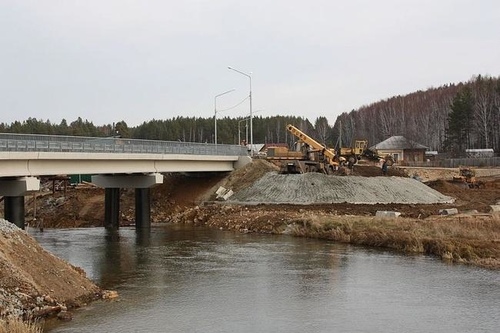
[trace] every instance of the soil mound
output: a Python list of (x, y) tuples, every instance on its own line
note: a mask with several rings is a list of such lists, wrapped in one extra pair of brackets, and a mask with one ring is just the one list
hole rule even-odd
[(429, 186), (443, 194), (456, 198), (455, 206), (463, 211), (475, 211), (487, 213), (491, 211), (491, 205), (498, 205), (500, 202), (500, 178), (496, 177), (491, 178), (480, 178), (480, 182), (484, 185), (479, 188), (469, 188), (463, 183), (440, 179), (441, 180), (432, 181), (427, 183)]
[(446, 196), (418, 181), (410, 178), (398, 177), (370, 177), (348, 176), (333, 176), (316, 173), (285, 175), (274, 172), (268, 172), (250, 186), (238, 192), (230, 200), (234, 202), (257, 203), (313, 204), (342, 203), (367, 204), (387, 204), (391, 203), (402, 204), (422, 204), (449, 203), (453, 202), (453, 198)]
[(0, 218), (0, 316), (5, 317), (10, 316), (28, 319), (57, 313), (69, 307), (79, 306), (79, 302), (84, 302), (100, 296), (101, 290), (87, 278), (83, 270), (70, 264), (46, 251), (32, 238), (25, 232), (6, 220)]
[[(372, 177), (383, 176), (383, 173), (381, 167), (373, 165), (368, 165), (358, 164), (354, 166), (354, 167), (351, 173), (352, 176)], [(391, 166), (388, 170), (388, 176), (408, 177), (405, 171), (398, 168), (393, 168)]]

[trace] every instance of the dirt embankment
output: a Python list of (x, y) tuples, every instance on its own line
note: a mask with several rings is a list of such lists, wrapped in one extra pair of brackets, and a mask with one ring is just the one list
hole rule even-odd
[[(266, 198), (270, 201), (276, 201), (283, 193), (273, 192), (279, 187), (285, 192), (292, 187), (294, 192), (309, 193), (303, 190), (311, 185), (306, 183), (279, 186), (280, 178), (265, 178), (269, 173), (239, 189), (232, 204), (216, 202), (208, 203), (184, 210), (180, 213), (170, 217), (170, 222), (200, 224), (239, 232), (282, 233), (326, 239), (354, 244), (387, 248), (407, 253), (420, 253), (434, 255), (448, 261), (464, 263), (496, 269), (500, 268), (500, 216), (490, 213), (493, 205), (500, 203), (500, 177), (483, 178), (484, 187), (469, 189), (460, 184), (441, 179), (414, 187), (405, 181), (404, 186), (398, 185), (399, 179), (395, 179), (397, 196), (392, 198), (390, 193), (379, 191), (381, 198), (376, 198), (372, 204), (357, 204), (345, 202), (325, 204), (248, 204), (245, 200), (252, 196), (265, 194), (271, 189), (274, 194)], [(346, 181), (345, 191), (352, 192), (349, 197), (357, 197), (370, 188), (356, 182)], [(321, 180), (322, 175), (297, 175), (301, 180), (314, 178), (312, 187), (319, 191), (331, 191), (330, 187), (324, 185)], [(417, 199), (422, 196), (433, 196), (434, 192), (454, 198), (453, 202), (426, 203), (426, 198)], [(396, 219), (375, 218), (375, 213), (381, 210), (402, 212), (401, 217)], [(455, 208), (461, 213), (453, 216), (439, 216), (439, 210)], [(390, 179), (376, 178), (363, 180), (368, 183), (373, 182), (383, 185)], [(416, 203), (402, 203), (397, 197), (406, 196), (411, 199), (413, 193)], [(234, 188), (234, 183), (238, 181), (238, 176), (229, 181), (221, 182), (226, 188)], [(376, 176), (379, 170), (374, 168), (368, 168), (361, 171)], [(290, 195), (294, 201), (300, 200), (301, 196)], [(304, 194), (308, 200), (316, 196)], [(356, 190), (347, 187), (356, 184)], [(252, 173), (251, 169), (239, 172)], [(258, 184), (266, 179), (268, 183)], [(329, 184), (332, 179), (328, 179), (325, 184)], [(296, 177), (285, 176), (290, 180)], [(257, 169), (266, 167), (262, 164)], [(390, 188), (393, 184), (385, 185)]]
[[(354, 181), (348, 181), (353, 176), (335, 177), (342, 184), (332, 185), (332, 176), (320, 175), (279, 175), (268, 178), (277, 168), (265, 161), (257, 160), (252, 164), (228, 174), (215, 174), (202, 176), (177, 174), (166, 175), (164, 184), (152, 189), (152, 209), (151, 216), (153, 222), (199, 223), (219, 228), (247, 232), (291, 233), (354, 243), (392, 248), (407, 252), (429, 253), (456, 261), (467, 262), (490, 267), (500, 267), (498, 261), (500, 248), (499, 219), (490, 213), (491, 206), (500, 203), (500, 177), (481, 177), (485, 187), (469, 189), (449, 181), (447, 177), (440, 179), (440, 174), (454, 172), (449, 170), (410, 170), (391, 168), (388, 175), (400, 176), (404, 175), (436, 180), (423, 184), (416, 181), (401, 180), (396, 177), (381, 177), (381, 168), (374, 166), (356, 166), (352, 175), (365, 175)], [(101, 226), (104, 216), (104, 194), (102, 189), (89, 188), (83, 189), (79, 188), (37, 198), (37, 221), (43, 220), (45, 227), (73, 227), (91, 225)], [(327, 193), (340, 190), (338, 196), (348, 193), (352, 196), (365, 195), (367, 183), (376, 187), (371, 196), (376, 199), (370, 203), (354, 203), (348, 200), (333, 201), (329, 199), (319, 205), (314, 199), (305, 197)], [(123, 189), (121, 196), (122, 225), (132, 224), (134, 220), (134, 191)], [(273, 188), (277, 190), (281, 186), (283, 193), (276, 193), (267, 199), (275, 204), (261, 204), (245, 201), (248, 197), (243, 193), (255, 190), (254, 186), (265, 179), (269, 182), (258, 185), (263, 193)], [(454, 202), (440, 201), (397, 201), (402, 196), (412, 197), (413, 190), (407, 184), (413, 184), (424, 198), (436, 194), (453, 198)], [(396, 211), (402, 213), (395, 224), (389, 220), (385, 225), (378, 222), (382, 219), (375, 218), (376, 211)], [(217, 201), (215, 193), (220, 185), (236, 193), (229, 201)], [(438, 216), (441, 209), (456, 208), (460, 214), (451, 216)], [(279, 196), (286, 198), (288, 192), (289, 201), (279, 203), (275, 202)], [(27, 204), (28, 214), (33, 213), (32, 202)], [(295, 178), (301, 178), (301, 185), (297, 186)], [(376, 190), (383, 183), (384, 191)], [(308, 189), (305, 193), (297, 196), (298, 192)], [(286, 180), (295, 183), (286, 185)]]
[(46, 251), (31, 237), (24, 231), (7, 221), (0, 219), (0, 317), (6, 317), (21, 318), (26, 320), (58, 314), (62, 318), (68, 318), (67, 308), (77, 307), (86, 302), (101, 297), (102, 293), (99, 287), (90, 281), (83, 270), (70, 264)]

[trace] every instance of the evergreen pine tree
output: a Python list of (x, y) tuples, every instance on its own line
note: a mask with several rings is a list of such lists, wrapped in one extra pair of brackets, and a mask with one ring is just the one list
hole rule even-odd
[(450, 105), (451, 111), (448, 115), (448, 127), (446, 130), (446, 134), (445, 149), (450, 151), (456, 155), (463, 153), (470, 143), (471, 126), (473, 121), (473, 110), (474, 100), (470, 89), (466, 87), (454, 97), (452, 104)]

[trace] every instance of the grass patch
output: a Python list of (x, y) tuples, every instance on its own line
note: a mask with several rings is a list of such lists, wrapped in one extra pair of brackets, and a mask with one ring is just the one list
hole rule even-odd
[(493, 216), (447, 217), (423, 220), (398, 218), (394, 219), (387, 219), (371, 217), (347, 216), (321, 216), (311, 215), (302, 219), (301, 223), (296, 223), (292, 233), (298, 236), (313, 237), (360, 245), (387, 248), (406, 253), (420, 253), (436, 256), (446, 260), (474, 264), (485, 267), (500, 268), (500, 218)]
[(0, 333), (42, 333), (43, 329), (40, 326), (33, 322), (25, 322), (20, 319), (0, 319)]

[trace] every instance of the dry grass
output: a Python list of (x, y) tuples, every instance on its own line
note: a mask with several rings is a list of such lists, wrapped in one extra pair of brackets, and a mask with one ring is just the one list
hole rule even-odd
[(35, 323), (31, 322), (25, 322), (20, 319), (0, 319), (0, 333), (42, 333), (43, 329)]
[(423, 220), (396, 218), (398, 219), (385, 219), (370, 217), (343, 216), (333, 217), (311, 215), (302, 219), (300, 223), (296, 223), (293, 231), (294, 235), (328, 239), (347, 243), (393, 249), (407, 253), (422, 253), (436, 256), (448, 260), (473, 264), (480, 266), (494, 268), (500, 268), (500, 218), (496, 216), (480, 216), (452, 217)]

